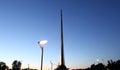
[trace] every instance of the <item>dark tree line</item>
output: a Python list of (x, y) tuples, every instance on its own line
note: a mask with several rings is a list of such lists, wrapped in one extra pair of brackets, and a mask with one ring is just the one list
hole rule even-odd
[[(23, 64), (19, 61), (15, 60), (14, 62), (13, 60), (12, 66), (12, 70), (21, 70), (21, 65)], [(4, 62), (0, 62), (0, 70), (9, 70), (9, 68)]]
[(107, 66), (106, 66), (102, 63), (98, 63), (97, 65), (93, 64), (92, 64), (90, 68), (82, 69), (80, 70), (120, 70), (120, 60), (115, 61), (109, 60), (107, 64)]
[[(106, 66), (102, 63), (98, 63), (97, 65), (93, 64), (88, 68), (84, 69), (73, 69), (76, 70), (120, 70), (120, 60), (115, 61), (109, 60)], [(14, 62), (13, 60), (12, 66), (12, 70), (21, 70), (21, 65), (23, 64), (19, 61), (15, 60)], [(4, 62), (0, 62), (0, 70), (9, 70), (9, 68)]]

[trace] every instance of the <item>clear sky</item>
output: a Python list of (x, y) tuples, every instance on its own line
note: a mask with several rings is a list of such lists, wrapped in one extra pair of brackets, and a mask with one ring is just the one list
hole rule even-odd
[[(29, 63), (31, 68), (39, 68), (40, 66), (40, 62), (41, 50), (38, 45), (37, 42), (40, 40), (47, 39), (48, 41), (49, 42), (45, 45), (44, 52), (44, 69), (47, 70), (50, 68), (50, 59), (53, 63), (58, 64), (58, 60), (60, 55), (60, 9), (62, 8), (63, 12), (64, 34), (65, 63), (67, 67), (72, 68), (80, 68), (89, 67), (91, 64), (96, 63), (96, 59), (99, 59), (101, 63), (102, 62), (107, 62), (107, 60), (111, 59), (115, 60), (120, 59), (120, 1), (102, 0), (0, 0), (0, 61), (4, 62), (11, 67), (11, 65), (14, 60), (18, 60), (22, 61), (22, 68), (26, 67)], [(56, 67), (56, 65), (53, 66)]]

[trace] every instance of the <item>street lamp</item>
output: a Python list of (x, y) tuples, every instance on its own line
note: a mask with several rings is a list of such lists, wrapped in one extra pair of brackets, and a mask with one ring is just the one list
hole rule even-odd
[(100, 60), (98, 59), (96, 59), (96, 60), (98, 64)]
[(43, 62), (43, 51), (44, 45), (49, 41), (45, 40), (40, 40), (42, 41), (38, 41), (38, 45), (39, 45), (42, 51), (41, 58), (41, 70), (42, 70)]

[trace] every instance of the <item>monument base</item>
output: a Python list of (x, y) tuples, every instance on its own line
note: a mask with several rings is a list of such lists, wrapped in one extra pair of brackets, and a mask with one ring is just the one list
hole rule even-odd
[(68, 70), (65, 65), (60, 65), (54, 70)]

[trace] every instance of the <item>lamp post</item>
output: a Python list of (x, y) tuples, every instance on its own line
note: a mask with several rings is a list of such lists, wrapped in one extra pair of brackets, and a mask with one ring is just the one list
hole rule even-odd
[(51, 65), (51, 70), (53, 70), (53, 65), (52, 61), (50, 61)]
[(29, 63), (28, 65), (28, 70), (29, 70)]
[(43, 66), (43, 51), (44, 45), (49, 41), (45, 40), (40, 40), (42, 41), (38, 41), (38, 45), (39, 45), (42, 51), (41, 56), (41, 70), (42, 70)]
[(98, 65), (100, 60), (99, 59), (96, 60), (97, 62)]

